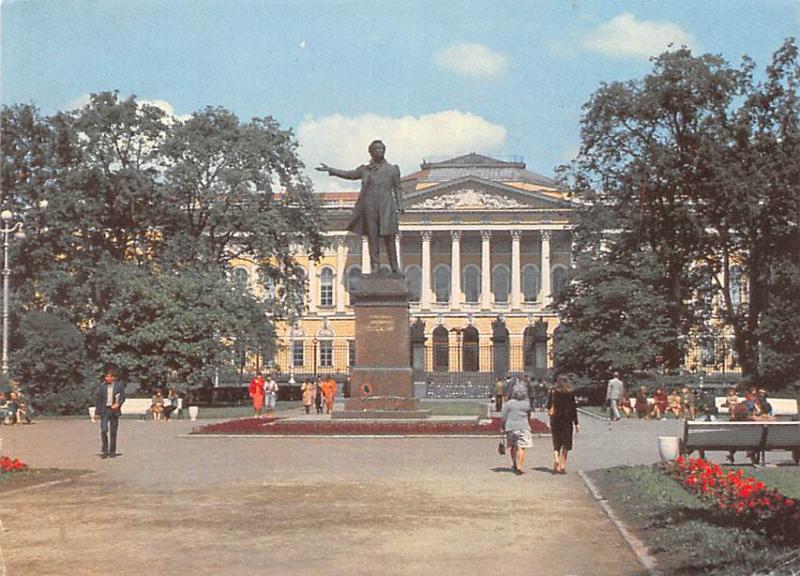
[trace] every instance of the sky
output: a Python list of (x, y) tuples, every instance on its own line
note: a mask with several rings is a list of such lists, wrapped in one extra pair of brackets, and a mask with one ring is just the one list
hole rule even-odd
[(35, 103), (44, 115), (85, 105), (90, 93), (111, 90), (152, 102), (181, 118), (209, 106), (224, 106), (245, 122), (254, 117), (273, 116), (283, 128), (291, 128), (300, 143), (300, 154), (318, 191), (353, 190), (353, 184), (311, 169), (320, 163), (350, 169), (368, 160), (367, 145), (378, 137), (387, 144), (387, 159), (399, 165), (403, 174), (416, 171), (424, 158), (438, 160), (471, 152), (502, 158), (522, 155), (529, 170), (552, 177), (557, 166), (570, 160), (579, 149), (581, 107), (602, 83), (640, 78), (651, 70), (650, 58), (673, 46), (687, 46), (697, 53), (718, 53), (737, 66), (743, 54), (751, 56), (762, 70), (786, 37), (800, 36), (800, 0), (618, 0), (440, 1), (290, 0), (3, 0), (0, 5), (0, 99), (3, 105)]

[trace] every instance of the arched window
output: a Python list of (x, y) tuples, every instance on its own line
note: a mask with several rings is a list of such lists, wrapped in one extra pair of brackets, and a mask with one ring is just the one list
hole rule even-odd
[(522, 267), (521, 280), (524, 302), (534, 302), (538, 299), (540, 274), (539, 269), (534, 265), (528, 264)]
[(729, 286), (731, 302), (734, 308), (738, 308), (741, 304), (743, 300), (743, 295), (742, 272), (740, 266), (731, 266), (729, 274)]
[(433, 371), (443, 371), (445, 372), (449, 370), (449, 334), (447, 329), (444, 325), (439, 325), (434, 329), (432, 334), (433, 340)]
[(351, 293), (356, 290), (362, 275), (361, 267), (356, 265), (350, 267), (347, 273), (347, 289), (349, 293)]
[(481, 291), (481, 272), (479, 267), (473, 264), (465, 266), (463, 273), (462, 284), (465, 296), (465, 301), (468, 303), (476, 303), (480, 301)]
[(334, 273), (333, 269), (329, 267), (325, 267), (320, 272), (320, 306), (327, 307), (333, 306), (334, 302)]
[(450, 283), (451, 278), (449, 265), (441, 264), (435, 267), (433, 272), (434, 286), (434, 290), (436, 298), (436, 302), (443, 303), (447, 303), (450, 298), (450, 292), (451, 288)]
[(274, 300), (276, 296), (276, 292), (275, 283), (272, 277), (268, 276), (264, 276), (263, 284), (264, 288), (264, 298), (266, 301), (270, 301)]
[(246, 293), (248, 289), (249, 278), (249, 274), (247, 269), (243, 267), (235, 267), (232, 272), (232, 280), (233, 284), (240, 293)]
[(463, 362), (463, 371), (468, 372), (478, 372), (480, 367), (479, 358), (479, 332), (474, 326), (470, 325), (463, 330), (462, 354)]
[(552, 295), (554, 296), (558, 295), (565, 287), (565, 277), (567, 270), (565, 266), (561, 265), (557, 265), (552, 267), (552, 281), (551, 279)]
[(509, 268), (503, 264), (498, 264), (494, 269), (492, 273), (492, 291), (494, 295), (494, 301), (500, 303), (508, 302), (508, 298), (510, 290), (511, 276)]
[(412, 302), (419, 302), (421, 298), (421, 267), (414, 265), (409, 265), (405, 270), (407, 288), (409, 292), (409, 297)]

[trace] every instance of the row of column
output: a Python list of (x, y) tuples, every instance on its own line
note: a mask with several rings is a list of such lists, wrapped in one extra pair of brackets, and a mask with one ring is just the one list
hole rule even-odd
[[(454, 229), (451, 233), (451, 296), (450, 307), (457, 310), (462, 306), (460, 244), (462, 231)], [(481, 308), (487, 310), (491, 309), (491, 241), (492, 231), (481, 231)], [(521, 230), (512, 230), (511, 279), (511, 304), (513, 309), (519, 309), (522, 303), (520, 242), (521, 238)], [(422, 309), (429, 309), (434, 298), (431, 280), (431, 255), (430, 244), (432, 237), (432, 231), (422, 231), (422, 282), (421, 305)], [(541, 233), (541, 273), (540, 284), (544, 307), (552, 302), (550, 277), (551, 255), (550, 242), (552, 233), (544, 229)]]
[[(492, 231), (484, 230), (481, 234), (481, 308), (487, 310), (492, 309), (491, 292), (491, 243)], [(421, 231), (422, 242), (421, 309), (430, 309), (434, 299), (431, 278), (431, 247), (432, 231)], [(460, 244), (462, 231), (454, 229), (451, 233), (451, 309), (458, 309), (462, 306)], [(521, 238), (521, 230), (512, 230), (511, 271), (511, 309), (519, 309), (522, 303), (520, 242)], [(550, 304), (552, 299), (550, 270), (551, 264), (550, 231), (544, 230), (541, 233), (541, 250), (540, 283), (543, 307)], [(336, 241), (337, 259), (337, 288), (335, 294), (337, 312), (344, 312), (346, 307), (346, 241), (341, 238)], [(308, 261), (309, 283), (309, 294), (316, 295), (318, 291), (318, 282), (315, 262)], [(363, 236), (361, 269), (364, 274), (370, 273), (371, 269), (367, 239)], [(316, 297), (311, 297), (309, 303), (309, 311), (313, 313), (317, 310)], [(398, 258), (401, 259), (400, 240), (400, 233), (396, 238)]]

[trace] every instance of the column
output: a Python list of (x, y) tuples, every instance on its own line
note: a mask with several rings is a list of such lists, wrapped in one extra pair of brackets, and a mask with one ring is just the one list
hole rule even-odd
[(398, 231), (395, 237), (395, 243), (398, 265), (399, 269), (402, 273), (403, 269), (403, 261), (402, 257), (401, 244), (402, 232)]
[(318, 284), (316, 264), (313, 260), (309, 260), (308, 265), (308, 311), (315, 314), (317, 310), (317, 304)]
[(340, 237), (336, 239), (337, 259), (337, 275), (336, 298), (336, 309), (337, 313), (344, 313), (346, 304), (346, 284), (347, 280), (346, 275), (346, 242), (344, 238)]
[(490, 246), (491, 231), (485, 230), (481, 232), (482, 245), (481, 268), (481, 308), (488, 311), (491, 307), (491, 269)]
[(542, 307), (548, 306), (552, 301), (551, 286), (551, 261), (550, 246), (551, 232), (547, 230), (541, 230), (541, 283)]
[(368, 240), (366, 236), (362, 236), (362, 254), (361, 262), (362, 274), (369, 274), (371, 271)]
[(421, 235), (422, 241), (422, 253), (421, 292), (421, 309), (430, 309), (431, 305), (431, 260), (430, 243), (432, 235), (432, 231), (422, 231)]
[(453, 230), (451, 233), (451, 309), (455, 310), (460, 309), (462, 301), (461, 282), (460, 246), (461, 230)]
[(511, 299), (512, 309), (519, 309), (523, 300), (521, 290), (521, 271), (520, 250), (521, 230), (511, 230), (512, 242), (511, 267)]

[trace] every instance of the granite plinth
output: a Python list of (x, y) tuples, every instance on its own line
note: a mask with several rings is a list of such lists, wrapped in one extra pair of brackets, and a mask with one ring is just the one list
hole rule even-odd
[(360, 279), (357, 289), (353, 291), (352, 302), (355, 314), (355, 330), (356, 362), (351, 374), (351, 398), (345, 401), (345, 410), (336, 414), (335, 418), (427, 418), (427, 412), (419, 410), (419, 403), (413, 396), (413, 375), (411, 360), (408, 293), (404, 275), (379, 273), (365, 275)]

